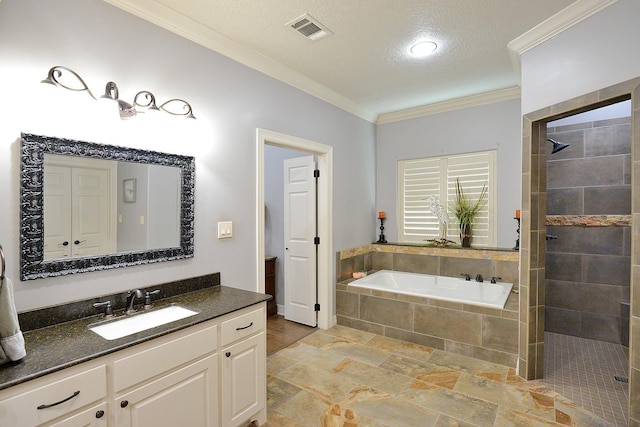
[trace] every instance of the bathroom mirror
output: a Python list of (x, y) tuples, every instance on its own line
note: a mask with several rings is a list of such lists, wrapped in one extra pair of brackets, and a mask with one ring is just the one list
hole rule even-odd
[(193, 257), (194, 180), (195, 163), (192, 157), (22, 133), (21, 162), (21, 279), (26, 280)]

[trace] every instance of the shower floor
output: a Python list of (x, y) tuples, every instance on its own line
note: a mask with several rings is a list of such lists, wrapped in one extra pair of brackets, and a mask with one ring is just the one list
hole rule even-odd
[(628, 379), (628, 350), (621, 345), (554, 333), (545, 332), (544, 378), (540, 382), (589, 411), (616, 426), (627, 426), (628, 383), (617, 381), (615, 377)]

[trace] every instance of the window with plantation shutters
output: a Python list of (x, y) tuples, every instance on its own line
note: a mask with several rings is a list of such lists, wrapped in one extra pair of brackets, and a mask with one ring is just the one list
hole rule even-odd
[(398, 162), (398, 209), (399, 227), (398, 234), (400, 242), (413, 242), (418, 243), (441, 237), (443, 233), (441, 222), (430, 207), (429, 196), (434, 196), (441, 209), (449, 219), (447, 238), (459, 244), (459, 230), (456, 219), (450, 211), (449, 207), (455, 198), (456, 179), (458, 179), (465, 195), (472, 200), (477, 200), (484, 186), (487, 185), (487, 202), (478, 216), (473, 228), (472, 246), (496, 246), (495, 208), (496, 204), (495, 178), (496, 150), (484, 152), (433, 158), (402, 160)]

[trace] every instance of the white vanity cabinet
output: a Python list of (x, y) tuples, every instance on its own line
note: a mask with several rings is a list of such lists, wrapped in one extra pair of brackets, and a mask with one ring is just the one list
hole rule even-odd
[(167, 335), (170, 340), (159, 344), (151, 341), (152, 347), (141, 350), (134, 347), (119, 354), (113, 362), (114, 414), (116, 427), (173, 426), (189, 426), (218, 427), (218, 355), (215, 351), (218, 347), (218, 322), (212, 321), (206, 328), (196, 327), (197, 331), (190, 333), (191, 327), (176, 334), (189, 334), (175, 338)]
[[(257, 419), (260, 425), (266, 421), (266, 352), (265, 311), (266, 303), (262, 302), (234, 312), (42, 377), (0, 391), (0, 426), (23, 427), (48, 426), (67, 427), (235, 427)], [(43, 405), (53, 405), (42, 409), (36, 409)]]
[(265, 328), (266, 314), (263, 306), (222, 322), (221, 327), (221, 357), (222, 425), (233, 427), (244, 424), (250, 417), (265, 408), (266, 396), (266, 339)]
[[(105, 364), (97, 362), (79, 365), (30, 381), (0, 392), (0, 426), (10, 426), (15, 427), (45, 425), (56, 418), (57, 422), (51, 425), (67, 426), (106, 426), (107, 415), (104, 408), (107, 395), (107, 377)], [(88, 408), (84, 407), (99, 402), (100, 409)], [(76, 413), (80, 408), (85, 408), (80, 415)]]

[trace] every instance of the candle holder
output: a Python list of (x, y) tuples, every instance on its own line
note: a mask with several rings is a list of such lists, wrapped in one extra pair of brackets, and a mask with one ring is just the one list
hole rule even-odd
[(519, 250), (520, 231), (520, 225), (521, 219), (516, 217), (517, 218), (513, 218), (517, 221), (517, 236), (516, 243), (513, 249), (514, 250)]
[(386, 239), (384, 235), (384, 222), (385, 218), (379, 218), (380, 222), (380, 235), (378, 241), (375, 243), (387, 243)]

